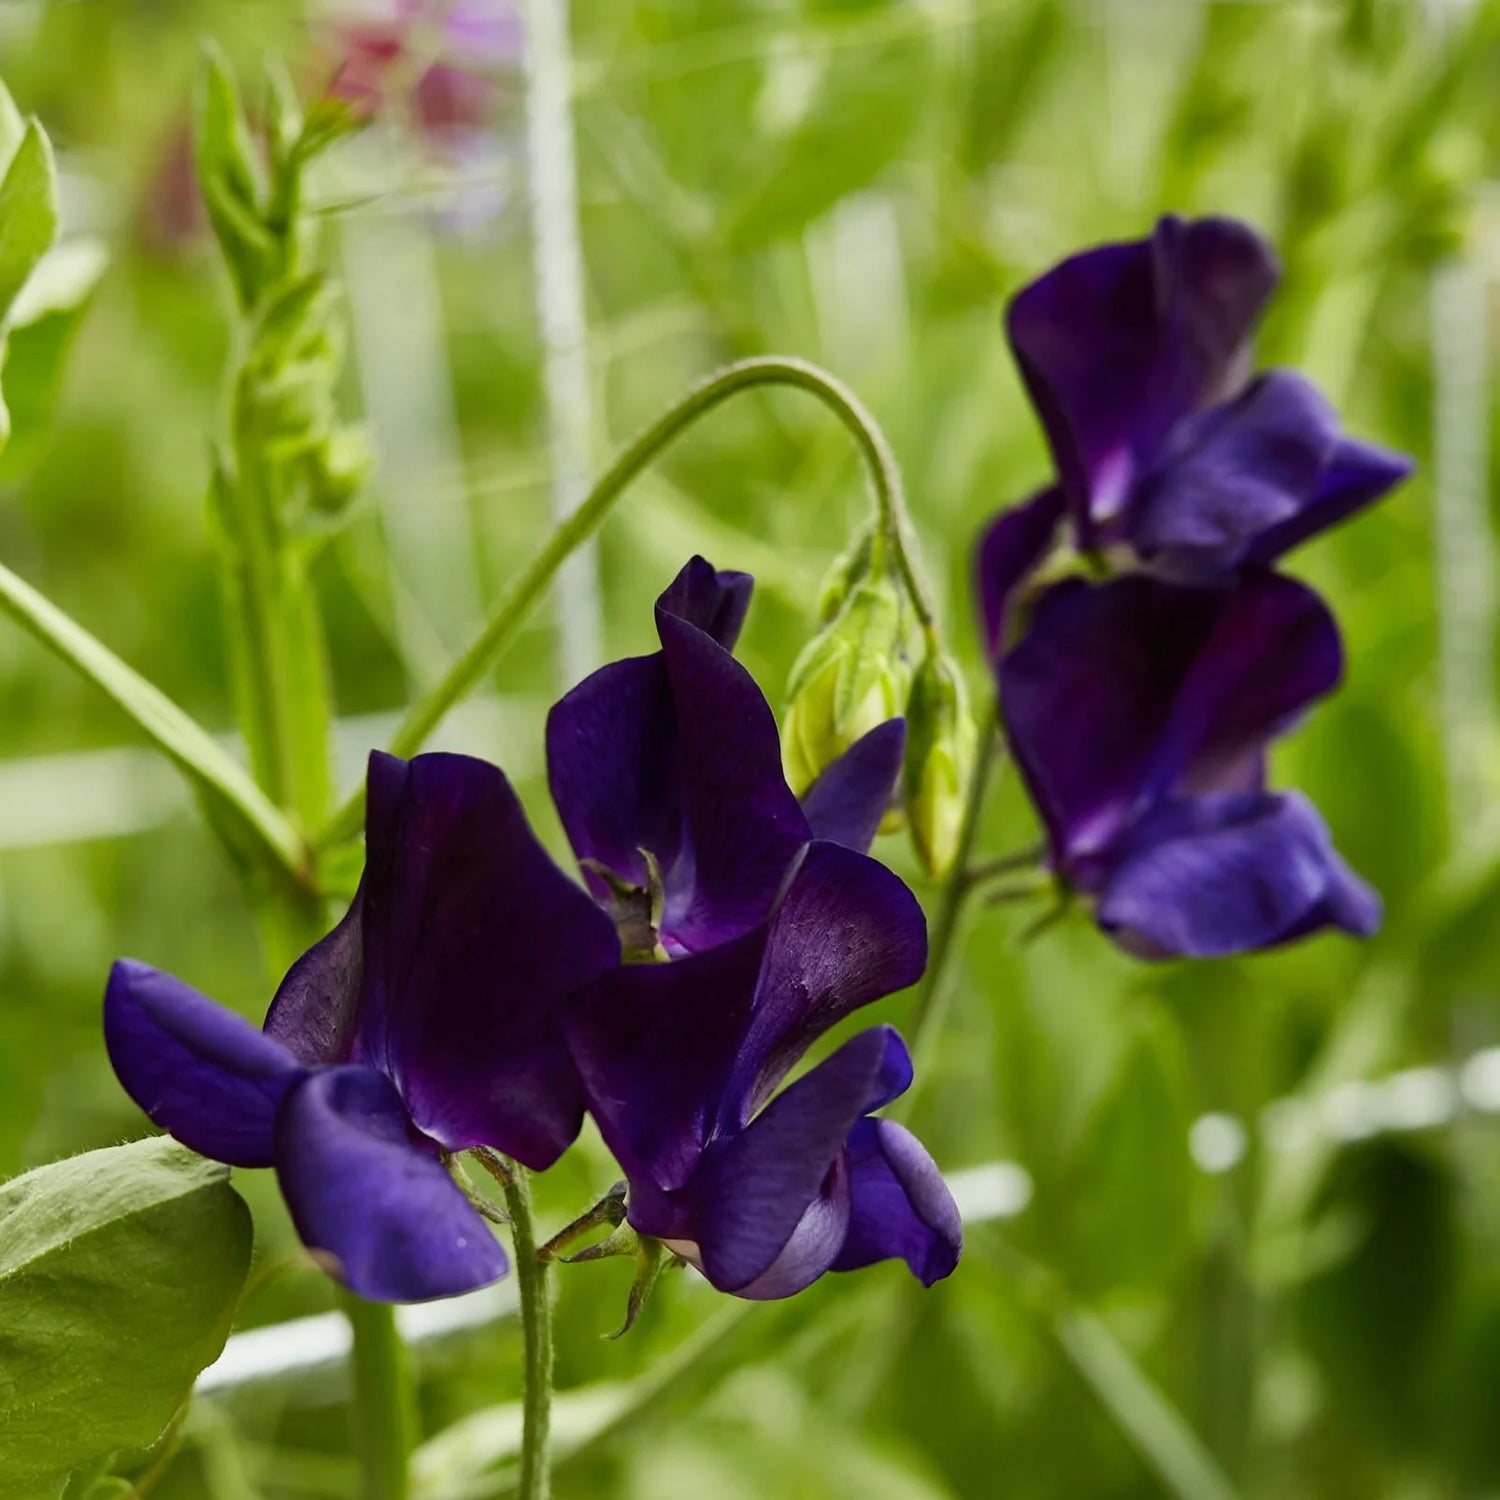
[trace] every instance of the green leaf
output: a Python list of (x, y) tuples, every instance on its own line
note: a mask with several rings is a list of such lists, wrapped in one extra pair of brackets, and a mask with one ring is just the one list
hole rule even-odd
[(197, 174), (207, 213), (229, 270), (241, 307), (252, 307), (275, 268), (279, 249), (264, 222), (264, 178), (245, 120), (237, 84), (220, 52), (207, 46), (195, 110), (195, 157)]
[(184, 774), (201, 797), (213, 823), (236, 857), (269, 863), (302, 884), (305, 872), (303, 843), (284, 815), (269, 801), (235, 759), (192, 718), (85, 629), (10, 570), (0, 564), (0, 609), (91, 682), (104, 691)]
[(14, 329), (29, 326), (48, 316), (74, 310), (90, 295), (108, 264), (108, 250), (103, 240), (79, 235), (54, 246), (37, 266), (11, 308), (10, 326)]
[(51, 148), (40, 126), (30, 121), (0, 186), (0, 322), (4, 321), (23, 286), (57, 236), (59, 221), (56, 173)]
[(29, 1493), (116, 1449), (147, 1447), (158, 1437), (188, 1395), (195, 1376), (221, 1352), (248, 1269), (251, 1245), (250, 1212), (229, 1185), (229, 1169), (195, 1155), (165, 1137), (76, 1156), (30, 1172), (0, 1187), (0, 1427), (0, 1494)]
[(25, 134), (25, 122), (4, 83), (0, 80), (0, 176), (7, 169)]
[(1117, 1070), (1091, 1114), (1061, 1198), (1064, 1249), (1072, 1285), (1089, 1297), (1128, 1287), (1146, 1289), (1160, 1286), (1178, 1265), (1189, 1244), (1193, 1170), (1187, 1147), (1188, 1119), (1180, 1045), (1168, 1022), (1158, 1016), (1139, 1024), (1126, 1043)]

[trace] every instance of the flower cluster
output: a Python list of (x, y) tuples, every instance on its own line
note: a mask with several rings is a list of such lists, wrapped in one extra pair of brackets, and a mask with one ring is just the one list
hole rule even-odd
[(898, 1256), (928, 1285), (954, 1269), (962, 1240), (957, 1211), (930, 1157), (902, 1125), (874, 1114), (911, 1083), (906, 1046), (888, 1026), (864, 1031), (782, 1088), (817, 1039), (854, 1010), (915, 982), (926, 964), (925, 919), (905, 884), (866, 853), (900, 774), (905, 736), (900, 720), (875, 727), (797, 799), (785, 782), (773, 713), (731, 650), (750, 599), (751, 579), (692, 560), (656, 604), (660, 652), (603, 667), (554, 706), (546, 731), (551, 791), (586, 885), (563, 874), (538, 842), (502, 772), (460, 755), (371, 756), (364, 875), (348, 914), (286, 974), (261, 1031), (169, 975), (130, 960), (115, 965), (105, 996), (106, 1043), (121, 1083), (151, 1119), (192, 1148), (237, 1166), (274, 1166), (301, 1238), (356, 1293), (396, 1302), (449, 1295), (493, 1281), (506, 1267), (497, 1242), (449, 1172), (453, 1153), (484, 1146), (540, 1171), (562, 1155), (590, 1111), (628, 1178), (627, 1216), (638, 1233), (660, 1239), (721, 1290), (756, 1299), (789, 1295), (823, 1274)]
[[(979, 544), (978, 581), (983, 628), (998, 680), (1004, 732), (1044, 824), (1055, 874), (1092, 901), (1097, 922), (1128, 949), (1144, 956), (1233, 954), (1285, 942), (1327, 925), (1366, 935), (1379, 924), (1379, 900), (1337, 856), (1320, 816), (1302, 795), (1267, 789), (1267, 747), (1342, 677), (1342, 646), (1331, 614), (1313, 591), (1275, 571), (1286, 552), (1376, 500), (1410, 473), (1408, 459), (1345, 436), (1330, 405), (1306, 379), (1284, 369), (1251, 374), (1250, 337), (1279, 274), (1271, 248), (1249, 227), (1228, 219), (1162, 219), (1147, 240), (1101, 246), (1066, 260), (1017, 294), (1007, 314), (1008, 337), (1057, 466), (1057, 482), (992, 522)], [(1065, 531), (1103, 580), (1072, 577), (1043, 584), (1036, 577)]]

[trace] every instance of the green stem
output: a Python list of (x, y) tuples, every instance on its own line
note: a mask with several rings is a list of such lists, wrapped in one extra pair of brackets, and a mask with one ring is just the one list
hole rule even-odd
[(509, 1181), (504, 1184), (504, 1197), (512, 1222), (516, 1278), (524, 1341), (523, 1433), (516, 1493), (520, 1500), (551, 1500), (550, 1430), (553, 1368), (553, 1342), (549, 1288), (550, 1266), (537, 1255), (529, 1175), (523, 1166), (511, 1164)]
[(352, 1357), (354, 1443), (361, 1474), (360, 1500), (407, 1500), (409, 1493), (409, 1457), (416, 1425), (415, 1405), (405, 1350), (395, 1323), (394, 1309), (387, 1304), (369, 1302), (348, 1291), (340, 1293), (353, 1336)]
[[(454, 704), (470, 691), (513, 641), (563, 563), (595, 532), (617, 499), (658, 454), (700, 418), (740, 390), (778, 384), (800, 389), (817, 398), (837, 416), (854, 438), (869, 473), (882, 532), (887, 537), (921, 625), (930, 636), (937, 636), (936, 616), (911, 548), (910, 527), (899, 471), (886, 438), (859, 399), (838, 378), (799, 358), (764, 357), (739, 361), (703, 381), (633, 441), (618, 456), (573, 513), (563, 521), (525, 569), (509, 584), (479, 635), (430, 694), (410, 709), (390, 744), (391, 753), (406, 757), (416, 752)], [(326, 848), (356, 835), (363, 817), (362, 787), (341, 806), (315, 841)]]
[[(970, 864), (992, 769), (1000, 754), (997, 732), (997, 710), (993, 706), (983, 715), (978, 728), (979, 755), (963, 812), (956, 855), (950, 871), (940, 887), (936, 910), (930, 925), (928, 965), (916, 999), (910, 1026), (910, 1043), (918, 1085), (931, 1070), (931, 1054), (947, 1008), (949, 991), (944, 981), (954, 952), (964, 906), (976, 883)], [(915, 1086), (903, 1102), (903, 1112), (909, 1113), (918, 1094)]]

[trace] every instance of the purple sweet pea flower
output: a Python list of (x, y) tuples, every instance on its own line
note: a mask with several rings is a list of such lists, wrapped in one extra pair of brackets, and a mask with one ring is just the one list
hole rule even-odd
[(961, 1248), (961, 1224), (953, 1200), (928, 1154), (903, 1126), (873, 1114), (908, 1088), (912, 1067), (902, 1038), (887, 1026), (860, 1033), (783, 1090), (778, 1087), (816, 1039), (853, 1010), (915, 982), (925, 966), (926, 940), (922, 910), (901, 881), (872, 858), (820, 839), (809, 844), (776, 907), (761, 923), (703, 952), (662, 963), (623, 966), (585, 987), (569, 1003), (568, 1037), (593, 1117), (628, 1178), (628, 1218), (638, 1232), (661, 1239), (722, 1291), (757, 1300), (790, 1296), (829, 1270), (851, 1269), (898, 1257), (928, 1286), (953, 1271)]
[(986, 634), (993, 654), (1002, 649), (1007, 609), (1015, 588), (1051, 550), (1064, 518), (1070, 520), (1076, 545), (1087, 552), (1123, 548), (1159, 575), (1187, 582), (1226, 581), (1245, 565), (1269, 565), (1293, 547), (1377, 499), (1411, 473), (1409, 458), (1342, 436), (1335, 411), (1308, 381), (1289, 371), (1273, 370), (1251, 379), (1251, 335), (1280, 272), (1271, 249), (1254, 230), (1234, 220), (1164, 218), (1149, 239), (1099, 246), (1064, 261), (1017, 294), (1006, 315), (1009, 340), (1058, 467), (1059, 483), (993, 522), (980, 547), (979, 587)]
[(507, 1264), (498, 1243), (447, 1171), (446, 1155), (482, 1144), (543, 1170), (576, 1138), (584, 1103), (562, 1030), (566, 994), (619, 962), (616, 931), (588, 895), (559, 871), (531, 833), (518, 800), (500, 770), (467, 756), (432, 754), (406, 762), (376, 752), (368, 767), (367, 868), (345, 919), (293, 966), (279, 987), (262, 1031), (168, 974), (127, 959), (114, 965), (103, 1008), (106, 1043), (121, 1084), (151, 1119), (191, 1149), (238, 1167), (275, 1167), (295, 1225), (307, 1246), (354, 1292), (377, 1301), (417, 1301), (460, 1293), (496, 1280)]
[(1220, 956), (1281, 944), (1326, 925), (1367, 936), (1380, 924), (1379, 898), (1340, 860), (1317, 813), (1302, 796), (1265, 790), (1265, 761), (1268, 744), (1341, 679), (1343, 652), (1333, 617), (1311, 589), (1272, 572), (1252, 571), (1231, 589), (1188, 586), (1134, 574), (1095, 586), (1073, 578), (1042, 593), (1026, 635), (998, 664), (1003, 721), (1013, 753), (1047, 830), (1053, 867), (1071, 886), (1094, 899), (1096, 920), (1126, 948), (1142, 956)]
[[(802, 849), (814, 838), (828, 839), (863, 853), (871, 844), (900, 775), (905, 737), (904, 720), (892, 720), (870, 732), (823, 773), (800, 804), (786, 783), (774, 714), (752, 677), (731, 655), (750, 601), (752, 578), (744, 573), (718, 572), (695, 556), (660, 597), (654, 610), (661, 651), (609, 664), (590, 676), (554, 706), (547, 723), (547, 754), (551, 791), (563, 826), (595, 897), (619, 920), (628, 948), (649, 953), (657, 942), (668, 957), (698, 952), (738, 936), (766, 919)], [(659, 911), (647, 911), (655, 885)]]

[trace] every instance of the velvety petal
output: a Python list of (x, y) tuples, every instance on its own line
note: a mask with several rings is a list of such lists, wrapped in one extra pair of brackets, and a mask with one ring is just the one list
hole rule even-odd
[(196, 1152), (234, 1166), (265, 1167), (272, 1162), (274, 1119), (289, 1088), (303, 1072), (296, 1058), (277, 1041), (173, 976), (133, 960), (120, 960), (112, 967), (104, 999), (104, 1036), (110, 1060), (125, 1090), (153, 1122)]
[(1097, 921), (1131, 951), (1146, 957), (1184, 956), (1214, 957), (1262, 949), (1330, 924), (1364, 937), (1378, 928), (1380, 901), (1337, 856), (1321, 818), (1307, 800), (1296, 793), (1251, 793), (1186, 799), (1158, 805), (1134, 828), (1097, 906)]
[(1239, 399), (1183, 422), (1161, 467), (1145, 486), (1133, 510), (1129, 538), (1140, 556), (1157, 559), (1185, 581), (1207, 580), (1236, 568), (1255, 548), (1259, 538), (1293, 519), (1312, 504), (1339, 442), (1338, 414), (1310, 382), (1289, 371), (1274, 371), (1258, 379)]
[(663, 938), (673, 950), (695, 951), (748, 930), (766, 917), (785, 881), (791, 862), (810, 836), (806, 818), (784, 779), (777, 726), (771, 709), (749, 673), (703, 631), (659, 610), (657, 622), (676, 709), (678, 759), (683, 817), (683, 851), (667, 882), (667, 907), (662, 926)]
[(505, 1256), (485, 1221), (465, 1198), (440, 1160), (436, 1144), (416, 1131), (390, 1081), (371, 1068), (341, 1067), (306, 1073), (288, 1097), (276, 1124), (276, 1158), (279, 1180), (299, 1236), (332, 1274), (361, 1296), (377, 1301), (412, 1302), (455, 1295), (493, 1282), (506, 1272)]
[(582, 1122), (582, 1092), (565, 1044), (563, 1002), (569, 994), (619, 961), (619, 945), (612, 923), (584, 891), (559, 871), (528, 827), (521, 804), (499, 769), (467, 756), (433, 754), (407, 762), (376, 754), (370, 767), (364, 913), (367, 1012), (384, 1018), (385, 1036), (368, 1040), (368, 1054), (396, 1079), (409, 1112), (420, 1128), (451, 1151), (485, 1143), (540, 1171), (572, 1142)]
[(1078, 858), (1105, 848), (1119, 834), (1156, 763), (1177, 695), (1221, 613), (1222, 599), (1215, 591), (1184, 588), (1133, 574), (1099, 586), (1068, 579), (1042, 595), (1026, 635), (1002, 660), (998, 670), (1003, 724), (1010, 746), (1059, 857)]
[[(649, 876), (641, 850), (649, 849), (664, 870), (670, 870), (678, 858), (681, 840), (681, 800), (677, 770), (676, 719), (670, 680), (661, 653), (611, 663), (592, 674), (550, 709), (546, 727), (546, 752), (550, 790), (565, 832), (578, 859), (596, 861), (632, 883), (644, 887)], [(585, 877), (598, 900), (608, 901), (609, 886), (585, 866)]]
[(1066, 509), (1062, 487), (1053, 485), (1025, 503), (1000, 513), (983, 532), (976, 556), (976, 596), (979, 602), (983, 637), (991, 659), (999, 657), (1007, 641), (1008, 612), (1016, 591), (1054, 547), (1058, 527)]
[(768, 934), (763, 926), (735, 940), (666, 964), (631, 964), (612, 969), (572, 997), (568, 1007), (568, 1040), (591, 1112), (605, 1140), (632, 1184), (647, 1180), (663, 1191), (678, 1188), (688, 1180), (712, 1131), (733, 1063), (748, 1027)]
[[(1343, 651), (1337, 624), (1324, 602), (1307, 586), (1275, 573), (1251, 574), (1230, 590), (1218, 595), (1220, 610), (1177, 694), (1146, 788), (1151, 796), (1169, 791), (1231, 791), (1246, 785), (1242, 771), (1247, 762), (1263, 770), (1264, 748), (1270, 739), (1286, 730), (1312, 703), (1335, 688), (1343, 675)], [(1185, 606), (1196, 620), (1196, 607)]]
[(905, 719), (892, 719), (867, 733), (826, 768), (802, 799), (802, 809), (813, 837), (832, 841), (861, 853), (868, 853), (894, 795), (901, 773), (906, 740)]
[(835, 844), (812, 843), (774, 918), (757, 985), (753, 1018), (725, 1097), (721, 1122), (729, 1130), (743, 1123), (802, 1056), (814, 1040), (854, 1010), (915, 983), (925, 968), (927, 949), (925, 918), (919, 903), (904, 883), (881, 863)]
[(1343, 656), (1336, 625), (1314, 592), (1280, 575), (1255, 572), (1229, 590), (1191, 587), (1133, 574), (1097, 586), (1070, 579), (1044, 594), (1025, 638), (1000, 664), (1002, 718), (1014, 753), (1058, 855), (1076, 861), (1110, 847), (1145, 800), (1174, 791), (1225, 791), (1259, 784), (1265, 743), (1340, 679)]
[(742, 628), (753, 593), (753, 576), (747, 573), (715, 570), (702, 556), (693, 556), (657, 600), (657, 609), (695, 626), (706, 633), (727, 651), (732, 651)]
[(363, 985), (362, 892), (357, 892), (345, 915), (335, 928), (293, 964), (276, 992), (264, 1024), (265, 1032), (283, 1044), (298, 1060), (309, 1066), (335, 1064), (352, 1060), (357, 1046)]
[(851, 1211), (846, 1239), (831, 1269), (841, 1271), (854, 1270), (885, 1259), (900, 1258), (927, 1287), (953, 1272), (961, 1253), (963, 1240), (961, 1216), (944, 1180), (927, 1151), (910, 1131), (893, 1120), (866, 1118), (856, 1124), (848, 1139), (846, 1159), (850, 1177)]
[(1006, 325), (1019, 366), (1049, 439), (1084, 546), (1094, 545), (1096, 533), (1123, 513), (1139, 480), (1152, 469), (1172, 429), (1186, 416), (1234, 393), (1243, 371), (1247, 341), (1279, 273), (1271, 248), (1252, 228), (1229, 219), (1162, 219), (1149, 240), (1104, 245), (1067, 259), (1019, 293), (1010, 306)]
[(1410, 476), (1415, 464), (1409, 456), (1347, 438), (1340, 439), (1311, 502), (1295, 515), (1259, 536), (1248, 554), (1251, 562), (1270, 563), (1317, 533), (1327, 530), (1376, 500)]
[[(886, 1063), (887, 1037), (884, 1027), (861, 1033), (780, 1093), (746, 1129), (710, 1147), (692, 1185), (698, 1218), (698, 1241), (704, 1274), (719, 1290), (761, 1296), (786, 1296), (812, 1282), (835, 1261), (846, 1237), (849, 1208), (848, 1188), (841, 1169), (844, 1143), (877, 1086)], [(793, 1238), (815, 1204), (814, 1216), (793, 1244)], [(755, 1285), (775, 1267), (774, 1281)]]

